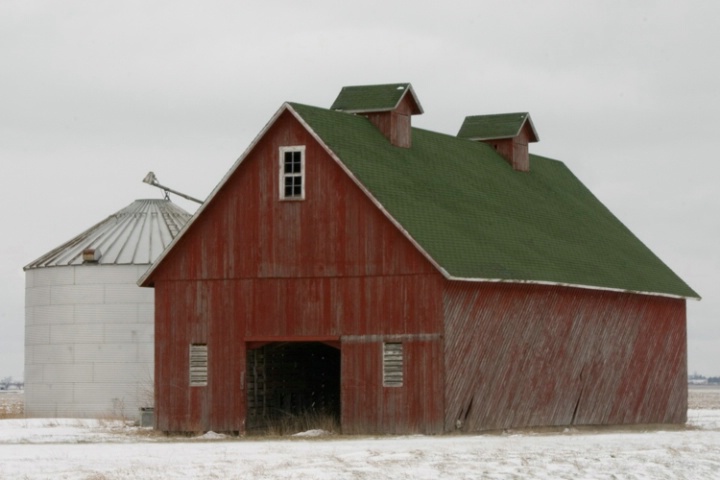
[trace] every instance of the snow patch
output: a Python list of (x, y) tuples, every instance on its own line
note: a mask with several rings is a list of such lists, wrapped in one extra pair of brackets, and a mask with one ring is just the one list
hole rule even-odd
[(294, 434), (293, 437), (317, 437), (329, 435), (332, 435), (332, 433), (321, 429), (312, 429), (307, 431)]
[[(209, 432), (199, 437), (147, 436), (143, 430), (117, 422), (70, 419), (0, 419), (0, 479), (10, 478), (84, 480), (90, 478), (163, 480), (169, 478), (261, 478), (271, 480), (294, 478), (311, 478), (322, 480), (345, 478), (448, 480), (473, 478), (562, 479), (589, 478), (623, 478), (673, 480), (679, 478), (717, 478), (720, 471), (720, 409), (689, 409), (688, 428), (673, 426), (670, 430), (617, 431), (568, 428), (566, 433), (519, 432), (503, 435), (462, 435), (361, 437), (329, 435), (325, 430), (310, 430), (294, 435), (299, 438), (320, 437), (312, 442), (258, 437), (257, 441)], [(193, 441), (199, 438), (220, 442)]]

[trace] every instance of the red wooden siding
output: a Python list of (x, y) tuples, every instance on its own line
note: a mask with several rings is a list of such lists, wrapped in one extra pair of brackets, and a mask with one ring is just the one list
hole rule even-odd
[[(433, 273), (437, 272), (370, 201), (287, 111), (279, 118), (260, 143), (254, 149), (156, 271), (152, 279), (196, 279), (383, 275), (418, 273)], [(306, 199), (302, 201), (278, 201), (278, 152), (279, 146), (306, 145)]]
[[(245, 406), (242, 398), (242, 384), (245, 365), (245, 349), (240, 330), (241, 325), (235, 322), (225, 322), (221, 325), (211, 320), (213, 316), (220, 315), (225, 318), (232, 318), (233, 298), (226, 289), (226, 282), (205, 283), (193, 281), (189, 282), (160, 282), (156, 284), (155, 375), (156, 419), (158, 429), (165, 431), (191, 432), (208, 430), (225, 431), (238, 431), (243, 429)], [(189, 347), (190, 343), (206, 343), (208, 347), (208, 385), (204, 387), (189, 387)]]
[(402, 100), (396, 109), (392, 111), (368, 113), (366, 116), (383, 134), (393, 145), (400, 147), (407, 148), (411, 147), (412, 142), (411, 127), (411, 119), (414, 103), (408, 94)]
[[(341, 386), (342, 426), (349, 431), (363, 431), (363, 424), (378, 432), (442, 431), (443, 416), (442, 341), (442, 277), (337, 165), (292, 116), (287, 113), (280, 117), (152, 275), (156, 293), (156, 428), (169, 431), (236, 431), (245, 429), (246, 404), (244, 378), (247, 342), (322, 340), (341, 343)], [(278, 150), (280, 146), (306, 145), (305, 201), (279, 201)], [(382, 386), (381, 346), (386, 338), (401, 338), (406, 345), (406, 385), (390, 390)], [(208, 343), (208, 387), (188, 387), (188, 353), (189, 343)], [(357, 406), (369, 403), (374, 406), (366, 411)]]
[(527, 172), (531, 168), (529, 160), (529, 142), (532, 137), (532, 131), (530, 125), (526, 122), (518, 134), (518, 135), (512, 138), (487, 140), (486, 143), (490, 144), (512, 166), (514, 170)]
[(405, 366), (403, 387), (383, 387), (382, 370), (382, 344), (377, 338), (360, 336), (343, 338), (342, 350), (342, 380), (343, 384), (342, 413), (343, 433), (382, 434), (401, 434), (414, 433), (437, 434), (443, 432), (443, 384), (442, 371), (443, 355), (442, 340), (439, 335), (384, 337), (385, 341), (402, 341)]
[[(341, 397), (343, 429), (352, 432), (414, 432), (437, 433), (442, 431), (443, 404), (441, 316), (440, 278), (431, 274), (380, 277), (283, 279), (245, 279), (205, 282), (158, 282), (156, 295), (163, 301), (156, 303), (158, 321), (156, 331), (156, 381), (158, 429), (173, 431), (197, 431), (201, 430), (232, 431), (242, 430), (245, 406), (242, 378), (245, 367), (246, 342), (302, 340), (309, 341), (339, 339), (341, 347)], [(406, 349), (406, 382), (402, 388), (383, 388), (380, 349), (383, 341), (402, 341)], [(188, 347), (190, 343), (207, 343), (209, 347), (209, 387), (188, 387)], [(363, 411), (367, 402), (378, 403), (375, 407)]]
[(459, 420), (464, 431), (518, 427), (581, 424), (682, 423), (686, 420), (687, 398), (685, 300), (650, 296), (559, 287), (509, 284), (472, 284), (452, 282), (446, 286), (444, 303), (446, 322), (445, 352), (446, 360), (445, 429), (453, 430)]
[[(322, 342), (340, 349), (340, 411), (343, 430), (349, 433), (437, 433), (461, 428), (466, 431), (548, 425), (647, 423), (680, 423), (685, 420), (687, 404), (685, 300), (650, 296), (538, 285), (446, 281), (289, 113), (279, 117), (152, 274), (156, 300), (156, 425), (164, 431), (243, 431), (246, 427), (246, 351), (273, 342)], [(305, 200), (279, 200), (279, 146), (305, 146)], [(403, 342), (404, 378), (402, 387), (383, 387), (382, 342)], [(208, 386), (189, 387), (189, 344), (208, 344)]]

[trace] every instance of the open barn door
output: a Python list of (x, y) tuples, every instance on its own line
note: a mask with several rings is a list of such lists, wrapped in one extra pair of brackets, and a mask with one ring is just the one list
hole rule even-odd
[(275, 342), (262, 344), (249, 343), (247, 351), (247, 431), (270, 431), (276, 433), (291, 433), (318, 428), (323, 429), (338, 428), (340, 415), (340, 349), (320, 342)]

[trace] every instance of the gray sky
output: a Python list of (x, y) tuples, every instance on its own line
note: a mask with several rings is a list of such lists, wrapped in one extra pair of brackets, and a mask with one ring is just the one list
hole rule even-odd
[[(712, 1), (424, 1), (198, 1), (0, 0), (0, 198), (6, 207), (0, 243), (0, 376), (23, 377), (24, 321), (24, 265), (139, 198), (158, 198), (162, 193), (140, 181), (152, 169), (164, 184), (204, 199), (285, 100), (328, 107), (343, 85), (411, 82), (426, 112), (413, 125), (455, 135), (464, 116), (529, 110), (541, 139), (530, 151), (563, 161), (630, 229), (704, 298), (688, 302), (689, 371), (720, 377), (720, 189), (718, 183), (717, 137), (720, 133), (720, 57), (712, 53), (719, 43), (720, 2)], [(178, 204), (193, 212), (194, 205), (176, 198)]]

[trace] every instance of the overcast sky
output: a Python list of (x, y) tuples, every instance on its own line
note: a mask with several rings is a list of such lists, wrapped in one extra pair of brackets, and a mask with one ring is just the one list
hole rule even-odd
[[(719, 44), (720, 2), (714, 1), (392, 1), (198, 1), (0, 0), (0, 198), (6, 209), (0, 239), (0, 377), (24, 378), (24, 265), (139, 198), (160, 198), (162, 193), (140, 181), (152, 169), (162, 183), (204, 199), (285, 100), (329, 107), (342, 86), (411, 81), (426, 113), (413, 119), (415, 126), (455, 135), (465, 115), (529, 111), (542, 141), (531, 145), (531, 152), (562, 160), (632, 231), (704, 298), (688, 302), (689, 371), (720, 377), (720, 203), (718, 143), (720, 132), (720, 57), (714, 52)], [(192, 212), (196, 206), (177, 198), (177, 203)]]

